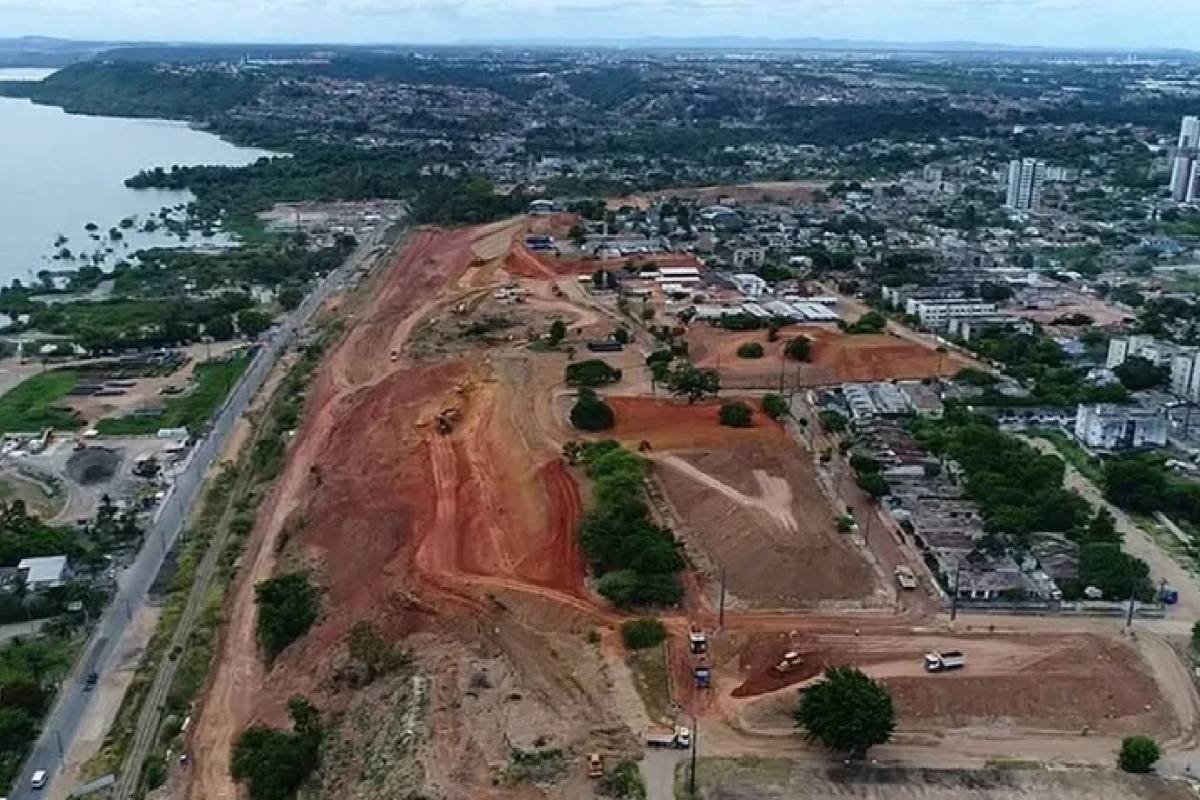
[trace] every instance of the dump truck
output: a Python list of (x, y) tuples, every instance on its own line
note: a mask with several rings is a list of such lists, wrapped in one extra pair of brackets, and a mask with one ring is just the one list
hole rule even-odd
[(897, 584), (904, 590), (915, 590), (918, 586), (916, 578), (911, 568), (905, 565), (900, 565), (895, 568), (894, 573)]
[(702, 689), (707, 689), (711, 687), (711, 680), (712, 674), (711, 669), (706, 663), (702, 663), (694, 668), (693, 672), (696, 687)]
[(803, 662), (802, 654), (799, 651), (793, 650), (787, 652), (782, 656), (780, 661), (774, 665), (773, 670), (779, 674), (785, 674), (801, 666)]
[(689, 630), (688, 638), (690, 651), (692, 655), (702, 655), (707, 653), (708, 649), (707, 639), (704, 633), (697, 628), (693, 627)]
[(603, 777), (604, 772), (603, 765), (603, 760), (600, 754), (594, 752), (587, 755), (587, 774), (589, 778), (596, 779)]
[(964, 668), (966, 660), (965, 654), (960, 651), (935, 652), (935, 651), (924, 654), (924, 663), (926, 671), (932, 673)]
[(680, 726), (669, 727), (660, 726), (651, 728), (647, 731), (645, 740), (648, 747), (663, 747), (679, 749), (688, 749), (691, 744), (691, 734), (688, 728)]

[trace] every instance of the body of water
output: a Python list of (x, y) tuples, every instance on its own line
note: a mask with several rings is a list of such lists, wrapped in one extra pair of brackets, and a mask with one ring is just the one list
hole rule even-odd
[[(71, 269), (96, 260), (106, 269), (139, 249), (156, 246), (179, 246), (180, 240), (161, 228), (152, 233), (140, 231), (145, 221), (165, 207), (174, 208), (193, 199), (188, 192), (127, 189), (122, 182), (143, 168), (177, 165), (245, 165), (269, 152), (239, 147), (179, 122), (70, 115), (55, 107), (39, 106), (25, 100), (0, 97), (0, 284), (7, 285), (15, 278), (26, 282), (40, 270)], [(44, 70), (0, 70), (0, 79), (40, 79), (48, 73)], [(220, 234), (207, 238), (193, 231), (187, 245), (218, 245), (230, 242)], [(107, 232), (128, 217), (134, 220), (134, 227), (121, 230), (122, 238), (112, 242)], [(54, 259), (62, 248), (69, 249), (76, 260)], [(84, 228), (90, 222), (99, 228), (91, 234)]]

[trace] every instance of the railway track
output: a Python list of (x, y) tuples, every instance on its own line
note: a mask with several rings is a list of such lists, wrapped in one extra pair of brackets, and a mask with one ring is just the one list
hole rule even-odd
[[(228, 495), (223, 512), (197, 570), (181, 616), (140, 710), (132, 742), (120, 769), (114, 800), (129, 800), (136, 796), (143, 779), (143, 764), (152, 751), (161, 727), (164, 704), (171, 687), (187, 641), (206, 602), (221, 557), (231, 537), (230, 527), (239, 503), (253, 484), (253, 472), (245, 465)], [(266, 425), (256, 425), (246, 445), (246, 453), (251, 452), (266, 430)], [(262, 408), (264, 418), (268, 417), (278, 397), (277, 388)]]

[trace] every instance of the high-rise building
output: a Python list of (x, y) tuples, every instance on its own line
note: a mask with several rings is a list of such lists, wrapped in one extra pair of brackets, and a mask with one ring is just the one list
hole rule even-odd
[(1178, 143), (1171, 171), (1170, 190), (1172, 198), (1177, 202), (1195, 202), (1200, 200), (1200, 184), (1197, 180), (1200, 174), (1200, 116), (1185, 116), (1182, 121)]
[(1029, 210), (1036, 209), (1040, 203), (1042, 187), (1045, 180), (1046, 164), (1040, 159), (1027, 158), (1020, 160), (1014, 160), (1009, 163), (1006, 206), (1015, 210)]

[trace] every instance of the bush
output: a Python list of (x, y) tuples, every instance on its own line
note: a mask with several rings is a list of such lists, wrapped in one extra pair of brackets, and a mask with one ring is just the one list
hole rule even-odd
[(790, 410), (786, 401), (781, 395), (773, 393), (769, 393), (764, 395), (761, 402), (764, 413), (773, 419), (779, 419), (790, 414)]
[(741, 428), (753, 427), (753, 414), (751, 409), (746, 403), (739, 401), (730, 401), (722, 404), (719, 413), (719, 420), (722, 425)]
[(666, 382), (668, 389), (673, 395), (686, 397), (690, 403), (718, 393), (720, 388), (720, 381), (719, 374), (713, 369), (699, 369), (689, 362), (680, 362), (668, 373)]
[(799, 336), (790, 340), (785, 347), (785, 353), (788, 358), (799, 361), (806, 362), (810, 360), (811, 356), (811, 340), (805, 336)]
[(604, 794), (617, 800), (645, 800), (647, 796), (647, 791), (637, 763), (628, 759), (624, 759), (605, 775), (601, 782), (601, 788)]
[(615, 415), (611, 407), (591, 389), (582, 389), (577, 400), (570, 413), (570, 419), (573, 426), (578, 429), (593, 432), (611, 429), (615, 423)]
[(651, 618), (643, 618), (624, 623), (621, 628), (622, 639), (626, 647), (631, 650), (645, 649), (657, 645), (665, 640), (667, 636), (666, 628), (659, 620)]
[(620, 381), (622, 376), (622, 371), (612, 367), (600, 359), (590, 359), (570, 364), (566, 367), (565, 374), (566, 383), (571, 386), (596, 387)]
[(258, 634), (269, 658), (273, 658), (289, 644), (306, 633), (316, 620), (318, 607), (316, 588), (311, 583), (306, 572), (294, 572), (260, 582), (255, 588), (256, 602), (258, 606)]
[(1141, 774), (1149, 773), (1161, 755), (1161, 749), (1155, 740), (1144, 736), (1134, 736), (1123, 739), (1118, 757), (1118, 766), (1125, 772)]
[(757, 342), (749, 342), (739, 346), (736, 352), (739, 358), (748, 359), (755, 359), (762, 358), (764, 354), (764, 350), (763, 345)]
[(290, 700), (288, 706), (294, 729), (290, 732), (259, 724), (251, 726), (241, 733), (234, 745), (230, 770), (235, 780), (249, 782), (249, 795), (252, 800), (289, 800), (319, 764), (320, 744), (323, 733), (318, 712), (304, 698), (296, 696)]
[(829, 433), (841, 433), (847, 430), (848, 424), (846, 417), (838, 412), (830, 410), (824, 410), (818, 413), (819, 422), (824, 430)]
[(886, 318), (878, 312), (873, 311), (865, 314), (857, 321), (846, 328), (846, 332), (852, 334), (873, 334), (882, 332), (886, 327)]
[(565, 323), (561, 320), (555, 320), (550, 326), (548, 336), (548, 340), (551, 345), (558, 345), (567, 336), (567, 329)]

